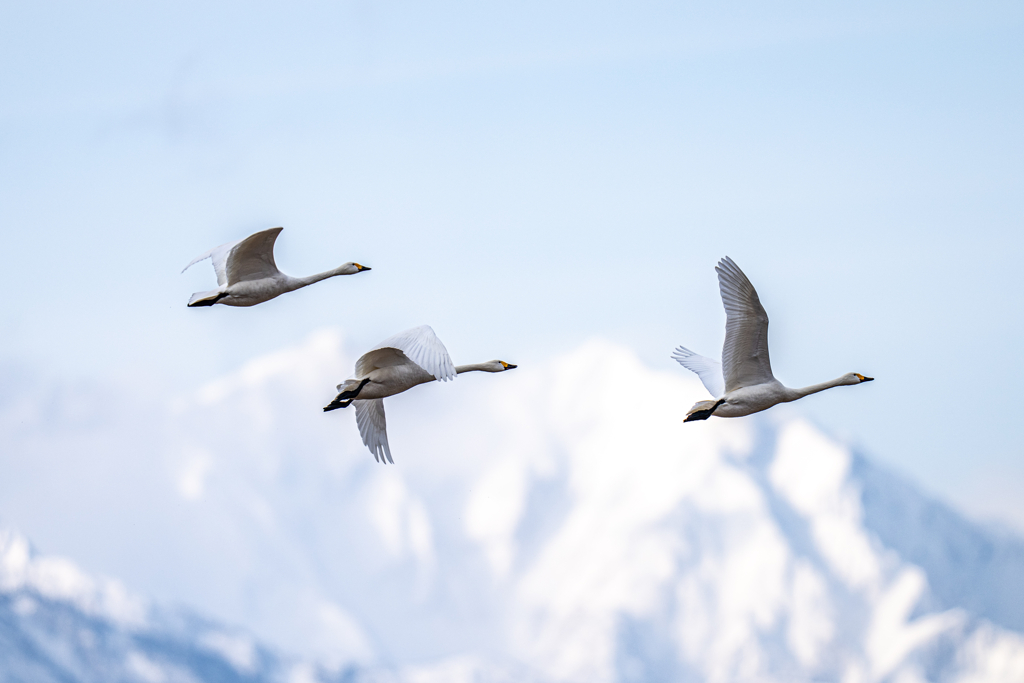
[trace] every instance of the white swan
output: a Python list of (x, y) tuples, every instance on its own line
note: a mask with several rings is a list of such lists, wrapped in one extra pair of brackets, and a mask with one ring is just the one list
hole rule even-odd
[(722, 299), (727, 316), (726, 331), (722, 363), (695, 353), (680, 345), (672, 355), (680, 364), (697, 374), (708, 391), (715, 397), (715, 401), (700, 401), (691, 408), (684, 421), (706, 420), (713, 415), (720, 417), (739, 417), (765, 410), (779, 403), (789, 402), (833, 387), (858, 384), (874, 380), (857, 373), (849, 373), (834, 380), (798, 389), (786, 388), (771, 373), (768, 348), (768, 317), (753, 286), (745, 275), (729, 257), (725, 257), (716, 266)]
[(358, 359), (355, 369), (356, 379), (347, 380), (337, 386), (338, 396), (323, 409), (325, 413), (355, 403), (356, 419), (362, 440), (379, 462), (393, 463), (387, 438), (383, 399), (427, 382), (449, 380), (464, 372), (479, 371), (495, 373), (514, 369), (518, 366), (497, 360), (476, 364), (454, 366), (447, 351), (430, 326), (424, 325), (400, 333), (388, 339)]
[(275, 262), (273, 252), (275, 241), (283, 228), (276, 227), (253, 234), (241, 240), (219, 246), (196, 258), (186, 266), (183, 272), (196, 263), (207, 258), (211, 259), (216, 273), (219, 286), (217, 290), (192, 294), (188, 307), (211, 306), (218, 303), (233, 306), (252, 306), (333, 276), (353, 274), (371, 269), (356, 263), (350, 262), (332, 270), (302, 278), (294, 278), (279, 272)]

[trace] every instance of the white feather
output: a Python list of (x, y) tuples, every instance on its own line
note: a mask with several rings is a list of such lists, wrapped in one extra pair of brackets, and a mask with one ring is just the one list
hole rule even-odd
[(725, 387), (721, 363), (712, 359), (693, 352), (680, 345), (671, 356), (684, 367), (698, 375), (702, 383), (713, 397), (718, 398), (725, 393)]
[(726, 392), (743, 387), (767, 383), (775, 380), (770, 364), (768, 345), (768, 317), (754, 288), (747, 277), (727, 255), (715, 268), (718, 275), (721, 295), (727, 316), (725, 342), (723, 348), (722, 361)]
[(367, 365), (371, 363), (377, 367), (385, 367), (376, 361), (387, 362), (385, 353), (372, 355), (377, 351), (391, 349), (401, 351), (404, 356), (438, 380), (443, 381), (454, 379), (456, 375), (455, 367), (446, 349), (429, 325), (423, 325), (397, 334), (389, 338), (361, 357), (357, 366), (357, 376), (361, 377), (369, 373), (362, 368), (365, 358)]
[(356, 421), (363, 443), (374, 455), (377, 462), (387, 462), (393, 464), (386, 433), (386, 422), (383, 399), (371, 399), (369, 400), (354, 400), (353, 404), (356, 410)]

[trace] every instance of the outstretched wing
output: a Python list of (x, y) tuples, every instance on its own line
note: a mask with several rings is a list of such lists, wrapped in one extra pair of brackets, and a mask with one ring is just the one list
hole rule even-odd
[(768, 317), (754, 288), (747, 277), (729, 257), (724, 257), (716, 267), (723, 304), (727, 315), (726, 334), (722, 357), (723, 372), (726, 393), (739, 388), (774, 381), (770, 365), (768, 345)]
[(354, 400), (353, 404), (356, 410), (356, 421), (363, 442), (374, 455), (377, 462), (385, 462), (393, 464), (386, 433), (386, 421), (383, 403), (383, 399), (370, 399), (366, 400)]
[(226, 264), (227, 283), (232, 284), (242, 281), (260, 279), (274, 276), (280, 272), (275, 263), (273, 251), (276, 240), (283, 228), (277, 227), (255, 233), (233, 245), (227, 255)]
[(698, 375), (701, 381), (712, 396), (718, 398), (725, 394), (725, 388), (722, 365), (717, 361), (693, 352), (680, 345), (671, 356), (684, 367)]
[(227, 282), (226, 264), (227, 256), (236, 245), (240, 244), (242, 240), (221, 245), (212, 249), (200, 256), (194, 259), (183, 269), (182, 273), (196, 263), (208, 258), (211, 258), (213, 266), (215, 270), (219, 287), (223, 287)]
[(397, 334), (384, 341), (374, 349), (360, 357), (356, 365), (356, 374), (360, 379), (376, 368), (402, 364), (411, 361), (440, 381), (454, 379), (456, 375), (455, 368), (445, 348), (430, 326), (424, 325)]

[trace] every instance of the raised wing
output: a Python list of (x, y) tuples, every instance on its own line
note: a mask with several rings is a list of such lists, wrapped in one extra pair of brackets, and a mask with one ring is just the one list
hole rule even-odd
[(759, 300), (757, 293), (747, 277), (729, 257), (725, 257), (716, 265), (724, 308), (727, 315), (726, 334), (722, 357), (723, 373), (726, 393), (742, 387), (774, 381), (770, 365), (768, 345), (768, 317)]
[(196, 263), (210, 257), (217, 276), (218, 285), (222, 287), (227, 283), (226, 264), (227, 257), (231, 250), (237, 245), (241, 243), (241, 240), (221, 245), (212, 249), (200, 256), (194, 259), (183, 269), (182, 273)]
[(684, 367), (698, 375), (705, 387), (714, 398), (719, 398), (725, 394), (725, 385), (721, 363), (709, 358), (693, 352), (680, 345), (671, 356)]
[(255, 233), (233, 245), (227, 255), (226, 264), (227, 283), (232, 284), (242, 281), (260, 279), (276, 275), (280, 272), (275, 263), (273, 251), (276, 240), (283, 228), (277, 227)]
[(377, 348), (362, 355), (356, 362), (356, 370), (355, 374), (357, 379), (362, 379), (375, 369), (380, 368), (406, 364), (411, 362), (409, 358), (401, 351), (395, 348)]
[(383, 399), (370, 399), (366, 400), (354, 400), (353, 404), (356, 410), (356, 421), (363, 442), (374, 455), (378, 462), (387, 462), (393, 464), (386, 433), (386, 421), (383, 403)]
[(356, 365), (356, 374), (359, 378), (364, 377), (375, 368), (404, 364), (408, 359), (441, 382), (456, 378), (455, 368), (445, 348), (430, 326), (424, 325), (394, 335), (360, 358)]

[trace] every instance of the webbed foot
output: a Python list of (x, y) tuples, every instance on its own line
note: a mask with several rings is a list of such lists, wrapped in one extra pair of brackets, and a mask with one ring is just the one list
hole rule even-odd
[(725, 398), (718, 400), (711, 408), (696, 410), (688, 414), (684, 420), (684, 422), (688, 422), (701, 420), (705, 420), (712, 416), (715, 410), (725, 402)]
[(362, 380), (356, 388), (343, 391), (336, 396), (329, 405), (323, 408), (324, 413), (336, 409), (348, 407), (357, 396), (363, 388), (370, 380), (367, 378)]

